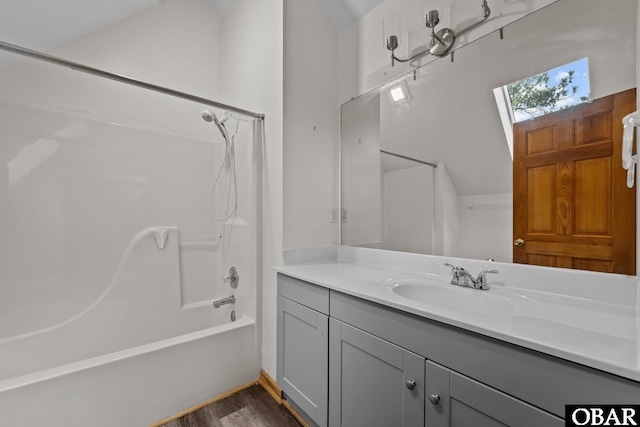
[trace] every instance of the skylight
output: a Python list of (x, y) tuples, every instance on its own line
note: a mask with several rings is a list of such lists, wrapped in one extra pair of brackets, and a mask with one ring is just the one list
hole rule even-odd
[(590, 87), (588, 69), (588, 60), (586, 58), (506, 85), (513, 113), (515, 123), (530, 119), (586, 102), (590, 101)]
[(494, 89), (494, 94), (512, 159), (513, 157), (513, 124), (574, 106), (591, 100), (591, 95), (587, 57), (579, 60), (521, 80)]

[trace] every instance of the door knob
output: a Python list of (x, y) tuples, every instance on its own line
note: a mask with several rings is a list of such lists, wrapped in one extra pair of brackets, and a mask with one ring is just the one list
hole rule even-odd
[(413, 380), (409, 380), (406, 382), (406, 386), (409, 390), (413, 390), (416, 386), (417, 385), (415, 381)]
[(439, 395), (436, 393), (429, 395), (429, 401), (434, 405), (438, 405), (441, 399)]
[(514, 243), (514, 246), (520, 247), (524, 246), (525, 242), (523, 239), (519, 238), (515, 240), (514, 239), (513, 245)]

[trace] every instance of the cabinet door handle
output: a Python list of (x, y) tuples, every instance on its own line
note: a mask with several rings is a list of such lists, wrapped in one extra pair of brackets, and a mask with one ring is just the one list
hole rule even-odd
[(413, 380), (409, 380), (406, 382), (406, 386), (409, 390), (413, 390), (416, 386), (417, 385), (415, 381)]
[(438, 405), (441, 399), (439, 395), (435, 393), (429, 396), (429, 401), (434, 405)]

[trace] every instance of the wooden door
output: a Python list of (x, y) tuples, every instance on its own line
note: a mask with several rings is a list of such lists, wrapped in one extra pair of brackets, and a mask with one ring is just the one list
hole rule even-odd
[(518, 247), (514, 239), (513, 262), (520, 263), (635, 275), (635, 188), (629, 189), (626, 185), (626, 171), (621, 168), (622, 117), (635, 110), (636, 97), (634, 88), (584, 104), (514, 125), (514, 238), (525, 242)]

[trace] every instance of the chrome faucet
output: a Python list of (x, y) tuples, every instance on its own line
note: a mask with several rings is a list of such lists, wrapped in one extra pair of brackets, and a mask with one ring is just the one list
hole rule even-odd
[(453, 275), (450, 283), (454, 285), (471, 287), (475, 289), (485, 290), (489, 289), (486, 278), (486, 274), (492, 273), (493, 274), (497, 274), (498, 270), (485, 270), (480, 272), (476, 278), (464, 268), (455, 266), (445, 262), (445, 266), (451, 267)]
[(235, 297), (236, 296), (232, 295), (229, 297), (214, 301), (213, 303), (213, 307), (215, 308), (219, 308), (223, 305), (235, 303)]

